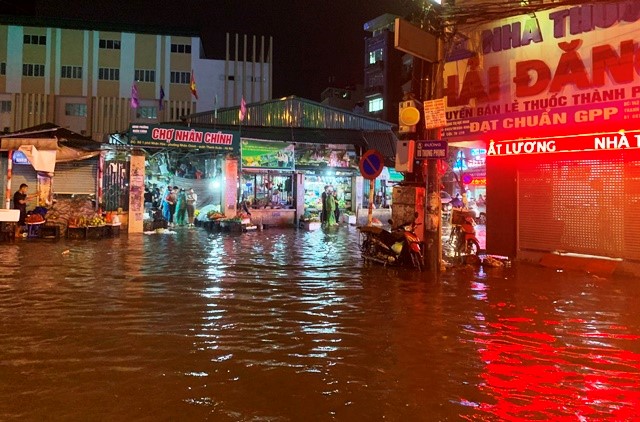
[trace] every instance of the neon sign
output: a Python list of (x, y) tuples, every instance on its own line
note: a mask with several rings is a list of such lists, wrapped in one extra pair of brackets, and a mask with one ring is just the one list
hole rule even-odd
[(546, 153), (609, 150), (631, 149), (640, 148), (640, 130), (630, 131), (619, 130), (619, 132), (611, 133), (579, 135), (575, 136), (565, 136), (553, 138), (540, 138), (513, 140), (500, 142), (490, 141), (487, 150), (487, 156), (501, 156), (524, 155)]

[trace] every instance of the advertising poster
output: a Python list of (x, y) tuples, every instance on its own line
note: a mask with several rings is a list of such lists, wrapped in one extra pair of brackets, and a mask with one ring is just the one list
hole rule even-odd
[(265, 141), (247, 138), (242, 138), (241, 145), (242, 168), (260, 168), (271, 169), (294, 170), (294, 145), (283, 142), (275, 142)]
[(313, 144), (297, 144), (295, 152), (296, 167), (324, 167), (347, 168), (357, 168), (358, 164), (355, 157), (355, 152), (330, 146)]
[(138, 233), (143, 231), (144, 207), (144, 199), (145, 159), (144, 155), (135, 155), (131, 155), (130, 164), (129, 206), (128, 229), (129, 233)]

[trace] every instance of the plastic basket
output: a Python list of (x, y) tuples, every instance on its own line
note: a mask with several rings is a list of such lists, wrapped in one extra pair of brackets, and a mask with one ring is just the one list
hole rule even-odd
[(474, 215), (473, 211), (465, 210), (461, 210), (453, 209), (451, 218), (451, 222), (452, 224), (461, 225), (465, 222), (466, 217), (471, 217), (473, 219)]

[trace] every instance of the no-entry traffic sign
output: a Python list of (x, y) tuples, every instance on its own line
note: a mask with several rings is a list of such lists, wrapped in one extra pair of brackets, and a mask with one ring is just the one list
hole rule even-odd
[(384, 158), (381, 153), (376, 150), (367, 150), (363, 155), (360, 160), (359, 165), (360, 171), (362, 175), (365, 179), (372, 180), (379, 176), (383, 169), (384, 165)]

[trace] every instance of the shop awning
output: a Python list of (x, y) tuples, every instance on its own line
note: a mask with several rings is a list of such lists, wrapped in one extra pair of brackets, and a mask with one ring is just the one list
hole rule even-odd
[(34, 145), (22, 145), (17, 149), (22, 152), (23, 152), (35, 170), (41, 172), (53, 173), (55, 169), (56, 157), (57, 150), (55, 149), (38, 150)]
[(88, 137), (79, 134), (51, 123), (47, 123), (4, 135), (0, 139), (0, 150), (6, 151), (11, 150), (18, 150), (23, 152), (36, 171), (52, 173), (54, 172), (56, 162), (66, 162), (87, 159), (99, 155), (101, 151), (101, 144)]

